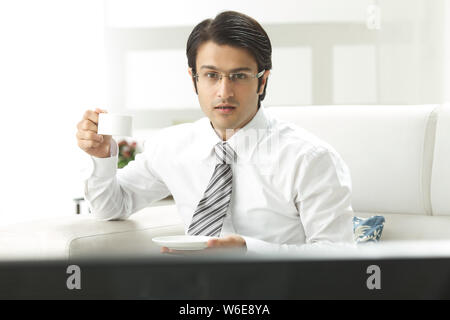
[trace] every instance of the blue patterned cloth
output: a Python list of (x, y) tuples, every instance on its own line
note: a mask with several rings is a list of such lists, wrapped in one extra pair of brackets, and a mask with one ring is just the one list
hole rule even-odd
[(374, 216), (367, 218), (361, 218), (354, 216), (353, 219), (353, 228), (354, 238), (355, 242), (359, 243), (372, 242), (378, 242), (381, 237), (384, 225), (385, 219), (383, 216)]

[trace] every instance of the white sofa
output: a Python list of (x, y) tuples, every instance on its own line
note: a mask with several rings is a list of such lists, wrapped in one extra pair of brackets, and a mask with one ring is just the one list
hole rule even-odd
[(353, 208), (357, 216), (383, 215), (386, 219), (382, 240), (421, 240), (450, 239), (450, 109), (449, 105), (367, 106), (328, 106), (292, 108), (272, 108), (268, 110), (280, 118), (293, 122), (309, 130), (331, 144), (339, 152), (350, 168), (353, 185)]
[[(357, 216), (383, 215), (386, 220), (381, 242), (400, 240), (450, 240), (450, 107), (437, 105), (381, 106), (358, 106), (268, 107), (267, 112), (306, 128), (335, 147), (349, 166), (353, 182), (353, 208)], [(88, 214), (18, 224), (0, 228), (0, 260), (37, 259), (72, 259), (115, 254), (137, 256), (145, 256), (158, 253), (159, 249), (150, 241), (154, 236), (183, 234), (183, 229), (174, 204), (149, 207), (133, 215), (126, 221), (98, 221)]]

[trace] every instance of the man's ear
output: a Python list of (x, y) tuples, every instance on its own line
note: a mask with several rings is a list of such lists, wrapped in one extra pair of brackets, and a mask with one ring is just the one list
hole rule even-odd
[(269, 74), (270, 74), (270, 70), (266, 70), (261, 78), (262, 79), (261, 84), (261, 86), (259, 88), (258, 95), (259, 95), (263, 94)]
[(192, 68), (189, 67), (188, 70), (188, 72), (192, 81), (193, 81), (194, 90), (196, 94), (198, 94), (197, 90), (196, 79), (194, 77)]

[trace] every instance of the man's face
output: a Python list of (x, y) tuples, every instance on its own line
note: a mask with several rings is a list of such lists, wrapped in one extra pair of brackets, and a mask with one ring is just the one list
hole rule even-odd
[[(258, 79), (254, 78), (244, 84), (236, 82), (232, 82), (229, 78), (225, 76), (215, 84), (200, 77), (197, 82), (198, 96), (200, 105), (205, 115), (209, 118), (215, 129), (223, 133), (228, 129), (239, 129), (246, 125), (253, 117), (257, 113), (258, 97), (263, 91), (264, 87), (269, 71), (262, 76), (263, 80), (260, 90), (257, 93), (258, 85)], [(246, 49), (232, 47), (227, 45), (218, 45), (212, 41), (208, 41), (200, 46), (197, 53), (196, 65), (198, 74), (207, 72), (224, 74), (244, 72), (256, 75), (258, 71), (256, 61), (250, 53)], [(234, 108), (221, 108), (220, 105), (226, 105)], [(191, 76), (192, 76), (192, 70), (188, 69)]]

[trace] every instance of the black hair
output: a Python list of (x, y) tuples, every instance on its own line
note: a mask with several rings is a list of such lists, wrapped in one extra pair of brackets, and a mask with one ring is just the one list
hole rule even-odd
[[(258, 73), (264, 70), (271, 70), (272, 66), (271, 56), (272, 52), (271, 42), (266, 32), (256, 20), (244, 14), (233, 11), (226, 11), (219, 14), (213, 19), (206, 19), (195, 26), (189, 37), (187, 42), (186, 53), (188, 61), (188, 66), (192, 68), (193, 76), (197, 73), (196, 66), (196, 62), (198, 47), (209, 40), (219, 45), (228, 45), (234, 47), (247, 49), (250, 54), (254, 57), (257, 63)], [(267, 80), (263, 92), (258, 99), (258, 109), (260, 106), (260, 102), (264, 99), (266, 92)], [(258, 78), (258, 92), (262, 83), (262, 78)], [(197, 94), (197, 84), (194, 77), (194, 83)]]

